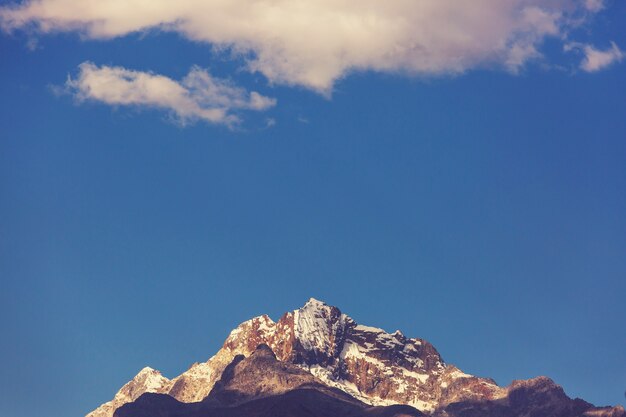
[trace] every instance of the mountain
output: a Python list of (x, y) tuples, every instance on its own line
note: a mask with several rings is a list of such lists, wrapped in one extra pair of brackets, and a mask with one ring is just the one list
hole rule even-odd
[(291, 363), (279, 361), (267, 345), (259, 345), (250, 356), (237, 355), (225, 369), (209, 395), (202, 402), (186, 403), (180, 402), (166, 394), (144, 394), (135, 401), (124, 405), (115, 412), (115, 417), (298, 417), (335, 417), (339, 416), (354, 417), (424, 417), (422, 413), (409, 406), (398, 406), (378, 407), (367, 405), (338, 389), (329, 387), (307, 371)]
[[(439, 417), (513, 417), (517, 416), (548, 417), (626, 417), (623, 407), (597, 408), (582, 400), (568, 398), (561, 388), (548, 378), (540, 377), (525, 381), (516, 381), (507, 387), (500, 387), (493, 380), (469, 375), (452, 365), (445, 363), (435, 348), (424, 339), (408, 338), (399, 331), (388, 333), (381, 329), (360, 325), (337, 308), (311, 298), (302, 308), (285, 314), (276, 322), (264, 315), (246, 321), (232, 331), (219, 351), (206, 362), (193, 364), (186, 372), (169, 381), (157, 371), (145, 368), (116, 394), (114, 399), (90, 413), (86, 417), (112, 417), (116, 409), (116, 417), (124, 417), (130, 408), (135, 414), (128, 417), (141, 417), (140, 408), (153, 410), (151, 417), (157, 417), (156, 409), (176, 409), (179, 415), (211, 416), (215, 409), (226, 407), (225, 415), (237, 408), (242, 416), (258, 416), (249, 407), (266, 407), (289, 410), (299, 404), (324, 404), (337, 412), (337, 407), (353, 407), (341, 415), (387, 413), (424, 413)], [(320, 407), (312, 416), (325, 415)]]

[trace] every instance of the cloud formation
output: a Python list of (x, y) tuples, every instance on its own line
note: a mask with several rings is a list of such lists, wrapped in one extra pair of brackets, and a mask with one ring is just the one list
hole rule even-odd
[(233, 85), (227, 81), (214, 78), (207, 72), (199, 68), (195, 67), (179, 82), (164, 76), (147, 72), (135, 71), (120, 67), (98, 66), (88, 61), (80, 65), (77, 77), (68, 79), (65, 87), (80, 101), (96, 101), (115, 106), (131, 106), (150, 107), (168, 110), (182, 125), (197, 120), (202, 120), (215, 124), (224, 124), (232, 127), (240, 121), (233, 111), (240, 110), (265, 110), (275, 105), (276, 101), (255, 92), (248, 93), (243, 89)]
[(454, 74), (478, 67), (503, 67), (515, 73), (530, 60), (541, 57), (540, 45), (546, 38), (565, 39), (569, 31), (603, 8), (602, 0), (354, 0), (97, 0), (28, 0), (20, 5), (0, 8), (0, 24), (7, 30), (29, 27), (42, 32), (76, 31), (90, 38), (111, 38), (149, 29), (176, 32), (191, 40), (208, 43), (219, 48), (227, 48), (244, 58), (249, 69), (264, 74), (270, 82), (303, 86), (324, 93), (330, 93), (334, 82), (352, 71), (368, 70), (426, 75)]
[(581, 48), (585, 55), (583, 62), (581, 63), (581, 67), (584, 71), (591, 72), (598, 71), (607, 67), (624, 59), (625, 54), (615, 43), (611, 43), (611, 48), (604, 50), (599, 50), (590, 45), (583, 45)]
[(585, 5), (587, 9), (593, 12), (596, 12), (601, 10), (605, 7), (604, 0), (585, 0)]

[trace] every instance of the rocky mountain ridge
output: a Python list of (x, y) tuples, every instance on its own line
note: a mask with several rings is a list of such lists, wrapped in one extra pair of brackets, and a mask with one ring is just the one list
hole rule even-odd
[(434, 347), (424, 339), (408, 338), (400, 332), (388, 333), (381, 329), (360, 325), (337, 308), (311, 298), (302, 308), (285, 314), (276, 322), (264, 315), (246, 321), (232, 331), (217, 354), (204, 363), (198, 363), (176, 378), (169, 380), (150, 368), (146, 368), (120, 390), (112, 400), (90, 413), (86, 417), (112, 417), (114, 411), (123, 405), (137, 400), (144, 393), (166, 394), (182, 403), (197, 403), (207, 398), (227, 369), (239, 355), (250, 358), (260, 345), (267, 346), (278, 361), (296, 367), (325, 386), (337, 389), (365, 404), (372, 406), (408, 405), (425, 413), (443, 417), (472, 415), (472, 410), (483, 409), (481, 416), (513, 416), (525, 400), (533, 410), (538, 409), (562, 410), (564, 416), (626, 416), (621, 407), (607, 408), (595, 408), (581, 400), (570, 400), (557, 385), (547, 378), (515, 382), (508, 387), (500, 387), (492, 380), (466, 374), (454, 366), (445, 363)]
[(116, 410), (114, 417), (315, 417), (423, 417), (424, 415), (410, 406), (398, 406), (378, 407), (367, 405), (338, 389), (329, 387), (306, 370), (287, 362), (278, 361), (272, 350), (266, 345), (261, 345), (247, 357), (238, 354), (225, 369), (209, 395), (202, 402), (182, 403), (165, 394), (144, 394), (135, 401), (124, 405)]

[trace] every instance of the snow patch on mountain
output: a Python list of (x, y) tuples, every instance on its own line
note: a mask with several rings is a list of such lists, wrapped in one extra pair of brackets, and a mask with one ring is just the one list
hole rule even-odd
[(295, 336), (305, 350), (330, 355), (335, 344), (337, 335), (343, 332), (349, 319), (345, 314), (340, 314), (335, 318), (337, 309), (326, 304), (318, 300), (311, 298), (302, 308), (294, 312), (294, 330)]

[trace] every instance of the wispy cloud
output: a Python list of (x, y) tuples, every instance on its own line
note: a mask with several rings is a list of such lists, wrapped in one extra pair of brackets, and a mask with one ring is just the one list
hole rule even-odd
[(599, 50), (590, 45), (585, 45), (583, 49), (585, 57), (581, 65), (582, 69), (588, 72), (594, 72), (605, 68), (624, 59), (624, 52), (614, 43), (612, 43), (610, 48), (606, 50)]
[(80, 101), (95, 101), (115, 106), (132, 106), (157, 108), (169, 111), (182, 125), (198, 120), (203, 120), (210, 123), (233, 126), (241, 121), (234, 111), (247, 110), (263, 111), (275, 105), (277, 100), (263, 96), (256, 92), (248, 92), (225, 80), (214, 78), (205, 70), (195, 67), (179, 82), (162, 75), (131, 70), (120, 67), (98, 66), (88, 61), (79, 66), (79, 71), (77, 77), (67, 79), (66, 88)]
[(602, 0), (422, 0), (418, 1), (396, 0), (230, 0), (226, 1), (196, 0), (29, 0), (16, 6), (0, 8), (0, 23), (7, 30), (28, 27), (42, 32), (77, 31), (87, 37), (103, 39), (151, 29), (176, 32), (189, 39), (231, 49), (246, 57), (248, 69), (264, 74), (270, 82), (304, 86), (329, 95), (335, 81), (353, 71), (368, 70), (426, 75), (454, 74), (478, 67), (499, 67), (516, 72), (530, 61), (541, 57), (540, 47), (545, 38), (564, 39), (572, 26), (588, 19), (603, 7)]
[(605, 6), (604, 0), (585, 0), (585, 6), (589, 11), (593, 12), (597, 12), (603, 9)]
[(615, 63), (622, 61), (626, 55), (614, 42), (611, 42), (611, 47), (604, 50), (597, 49), (593, 46), (588, 44), (572, 43), (565, 45), (565, 51), (580, 51), (585, 55), (580, 65), (581, 69), (587, 72), (595, 72), (603, 69)]

